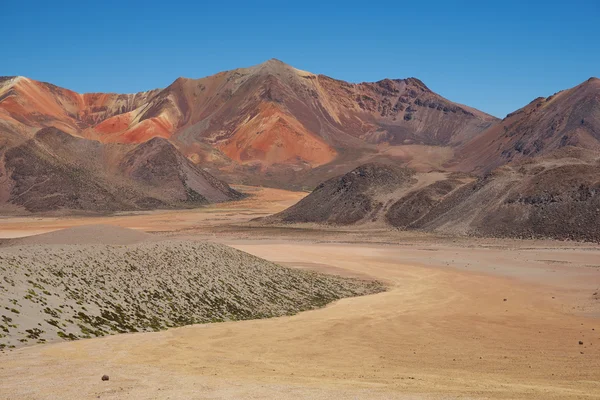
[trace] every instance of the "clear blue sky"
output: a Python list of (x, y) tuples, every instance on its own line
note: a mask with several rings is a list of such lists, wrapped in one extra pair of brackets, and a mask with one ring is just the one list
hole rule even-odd
[(49, 82), (81, 92), (98, 91), (133, 92), (166, 86), (179, 76), (198, 78), (224, 70), (257, 64), (271, 58), (277, 58), (298, 68), (354, 82), (414, 76), (424, 81), (431, 89), (452, 100), (472, 106), (501, 117), (540, 96), (546, 96), (600, 74), (600, 0), (538, 1), (454, 1), (450, 0), (394, 1), (295, 1), (288, 5), (281, 1), (217, 1), (205, 2), (108, 0), (91, 2), (73, 1), (4, 1), (0, 9), (0, 75), (22, 75)]

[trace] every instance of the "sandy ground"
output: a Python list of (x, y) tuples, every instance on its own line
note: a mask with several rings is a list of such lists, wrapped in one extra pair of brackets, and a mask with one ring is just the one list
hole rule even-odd
[[(130, 334), (73, 342), (35, 346), (12, 351), (0, 359), (0, 399), (281, 399), (415, 399), (432, 398), (577, 399), (600, 398), (600, 301), (594, 295), (600, 287), (600, 246), (547, 241), (522, 241), (446, 238), (380, 231), (366, 232), (356, 231), (241, 227), (205, 217), (206, 211), (190, 211), (190, 216), (174, 221), (175, 236), (209, 238), (284, 265), (346, 275), (374, 277), (390, 284), (386, 293), (342, 300), (322, 309), (274, 319), (190, 326), (156, 333)], [(255, 215), (249, 203), (243, 217), (231, 212), (231, 222), (235, 225), (258, 215), (266, 208), (277, 209), (276, 200), (267, 207), (264, 197)], [(148, 218), (167, 224), (169, 216), (157, 213)], [(138, 221), (142, 228), (145, 216), (129, 216), (128, 223)], [(28, 221), (20, 231), (36, 230), (35, 221)], [(107, 383), (99, 379), (104, 374), (111, 376)]]
[(78, 215), (66, 217), (49, 216), (18, 216), (0, 217), (0, 239), (13, 238), (45, 233), (71, 227), (95, 224), (106, 224), (152, 232), (169, 231), (182, 231), (200, 226), (204, 227), (243, 222), (253, 218), (269, 215), (282, 210), (292, 205), (308, 194), (303, 192), (294, 192), (276, 189), (245, 186), (232, 186), (237, 190), (252, 195), (245, 199), (238, 201), (214, 204), (201, 208), (186, 210), (162, 210), (131, 213), (119, 213), (101, 216), (85, 215)]

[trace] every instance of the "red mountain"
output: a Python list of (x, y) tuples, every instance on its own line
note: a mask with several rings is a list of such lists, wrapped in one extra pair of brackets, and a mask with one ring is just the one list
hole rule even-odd
[[(15, 140), (30, 136), (41, 127), (53, 126), (73, 135), (94, 139), (104, 143), (140, 143), (154, 137), (167, 138), (191, 160), (230, 180), (286, 186), (313, 184), (342, 170), (348, 170), (363, 162), (378, 158), (397, 158), (402, 162), (421, 157), (422, 149), (389, 147), (418, 145), (455, 147), (471, 139), (496, 122), (495, 118), (474, 109), (451, 102), (433, 92), (417, 79), (413, 78), (354, 84), (299, 70), (276, 60), (270, 60), (257, 66), (224, 72), (201, 79), (179, 78), (167, 88), (129, 95), (107, 94), (80, 94), (48, 84), (21, 77), (0, 80), (0, 133)], [(428, 152), (425, 166), (439, 164), (440, 154)], [(444, 161), (453, 154), (443, 151)]]

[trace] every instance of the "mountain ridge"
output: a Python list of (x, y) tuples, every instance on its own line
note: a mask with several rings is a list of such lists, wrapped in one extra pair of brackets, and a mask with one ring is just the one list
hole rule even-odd
[(226, 71), (198, 79), (179, 77), (165, 88), (125, 95), (101, 93), (82, 94), (26, 78), (17, 78), (19, 90), (7, 89), (6, 78), (0, 84), (0, 129), (15, 140), (21, 137), (31, 137), (37, 130), (50, 125), (70, 134), (107, 143), (140, 143), (155, 137), (167, 138), (193, 162), (208, 163), (212, 173), (236, 183), (252, 183), (283, 187), (303, 186), (312, 183), (311, 170), (326, 165), (347, 170), (356, 167), (355, 157), (378, 157), (382, 146), (418, 145), (456, 147), (495, 123), (497, 119), (478, 110), (452, 102), (433, 92), (418, 78), (384, 79), (374, 82), (351, 83), (294, 68), (276, 59), (272, 59), (258, 65)]

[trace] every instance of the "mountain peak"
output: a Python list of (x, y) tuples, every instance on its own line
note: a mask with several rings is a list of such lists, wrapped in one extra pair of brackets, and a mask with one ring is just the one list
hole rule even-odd
[(272, 58), (262, 63), (264, 65), (287, 65), (282, 61), (278, 59), (274, 58)]
[(424, 82), (417, 78), (413, 77), (409, 77), (405, 79), (406, 82), (412, 84), (425, 90), (429, 92), (431, 92), (431, 91)]
[(273, 58), (270, 59), (256, 66), (258, 69), (277, 70), (292, 68), (294, 68), (293, 67), (285, 63), (280, 60)]
[(574, 87), (560, 91), (548, 97), (538, 97), (522, 108), (506, 116), (511, 119), (489, 128), (464, 146), (460, 155), (463, 171), (476, 169), (481, 172), (486, 172), (504, 164), (551, 154), (556, 151), (569, 146), (599, 151), (600, 145), (597, 135), (600, 125), (596, 117), (600, 104), (600, 79), (593, 77)]
[(23, 81), (29, 81), (29, 79), (23, 76), (1, 76), (0, 79), (0, 88), (7, 88), (12, 87)]
[(590, 78), (582, 84), (585, 86), (593, 85), (591, 86), (596, 87), (600, 88), (600, 79), (596, 77), (590, 77)]
[(250, 68), (251, 70), (258, 71), (262, 73), (271, 74), (277, 75), (291, 72), (301, 76), (315, 75), (310, 72), (298, 69), (276, 58), (272, 58), (262, 63)]

